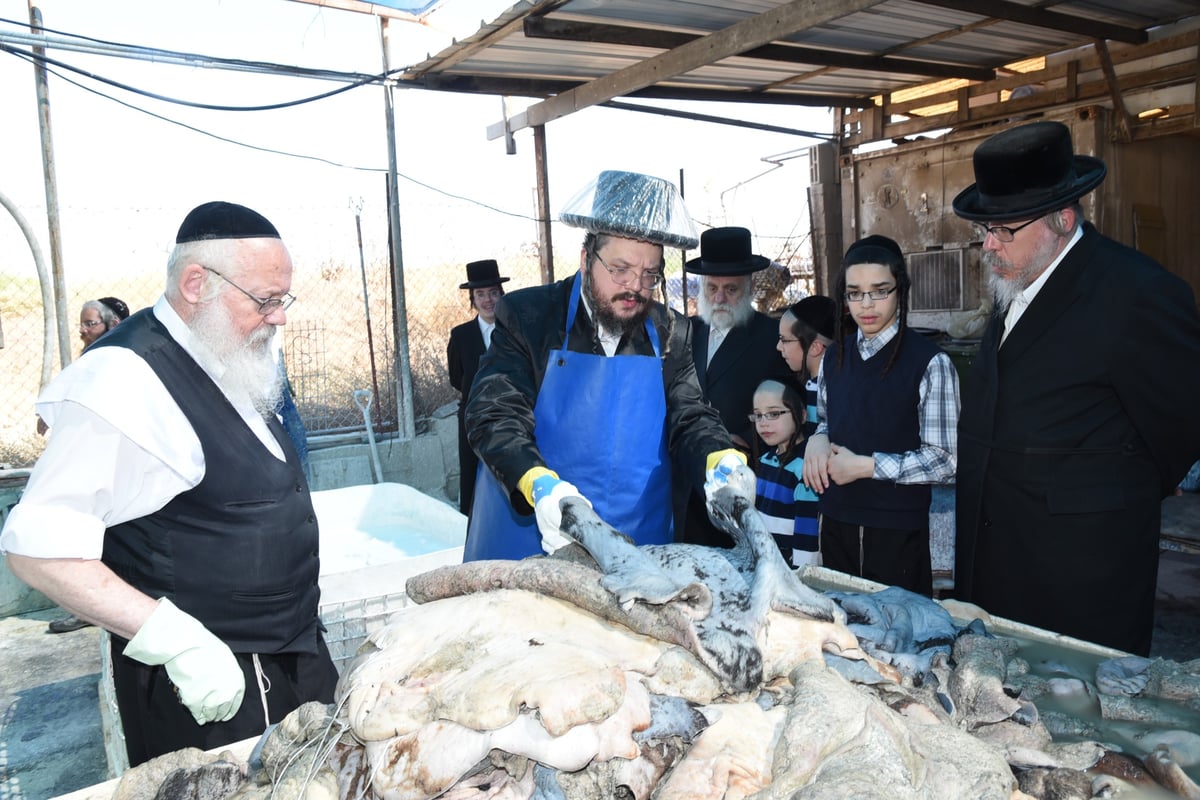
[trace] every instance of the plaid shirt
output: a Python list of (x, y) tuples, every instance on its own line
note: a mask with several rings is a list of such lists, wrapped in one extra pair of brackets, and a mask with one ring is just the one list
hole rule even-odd
[[(957, 426), (959, 411), (959, 386), (957, 372), (947, 353), (940, 352), (931, 359), (922, 378), (919, 389), (920, 448), (902, 453), (874, 453), (874, 479), (902, 484), (934, 484), (953, 483), (956, 475), (957, 449)], [(899, 329), (898, 321), (874, 337), (867, 339), (858, 331), (857, 346), (861, 357), (866, 360), (874, 356), (895, 337)], [(826, 407), (827, 390), (823, 361), (818, 373), (818, 392), (817, 401), (818, 423), (816, 434), (828, 435)]]

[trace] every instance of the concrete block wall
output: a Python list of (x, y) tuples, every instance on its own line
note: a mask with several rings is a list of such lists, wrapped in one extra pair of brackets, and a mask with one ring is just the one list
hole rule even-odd
[[(384, 481), (406, 484), (428, 495), (456, 504), (459, 490), (459, 474), (457, 448), (457, 422), (453, 407), (449, 405), (421, 424), (423, 429), (412, 441), (389, 438), (376, 439), (376, 447)], [(309, 449), (310, 486), (313, 491), (375, 483), (371, 446), (365, 436), (362, 442)]]

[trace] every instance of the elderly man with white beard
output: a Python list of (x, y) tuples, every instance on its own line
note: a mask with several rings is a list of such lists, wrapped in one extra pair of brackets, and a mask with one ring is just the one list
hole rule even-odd
[[(779, 332), (778, 322), (753, 308), (753, 274), (771, 264), (766, 257), (752, 254), (750, 230), (733, 226), (715, 228), (702, 232), (700, 244), (701, 256), (685, 263), (686, 270), (701, 277), (701, 291), (698, 301), (699, 316), (691, 318), (693, 333), (693, 355), (698, 379), (706, 400), (717, 410), (736, 447), (748, 453), (757, 434), (748, 416), (753, 410), (753, 393), (763, 378), (783, 379), (789, 376), (788, 366), (779, 357), (777, 347)], [(730, 537), (712, 525), (706, 512), (703, 486), (693, 487), (689, 501), (684, 536), (686, 542), (714, 546), (733, 546)]]
[[(114, 683), (131, 766), (184, 747), (213, 748), (254, 736), (306, 701), (332, 702), (337, 674), (320, 631), (318, 529), (300, 459), (275, 412), (283, 390), (274, 339), (291, 303), (292, 260), (275, 227), (259, 213), (240, 205), (214, 201), (197, 207), (182, 221), (168, 265), (166, 290), (154, 306), (128, 318), (64, 371), (39, 397), (36, 410), (52, 425), (52, 435), (0, 537), (12, 573), (72, 613), (110, 631)], [(113, 375), (121, 375), (122, 392), (112, 392)]]

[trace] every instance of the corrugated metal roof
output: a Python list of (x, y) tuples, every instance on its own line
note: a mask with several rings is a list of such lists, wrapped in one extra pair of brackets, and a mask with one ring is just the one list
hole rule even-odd
[(572, 93), (570, 101), (546, 102), (544, 113), (528, 122), (537, 125), (580, 107), (620, 97), (726, 100), (869, 108), (879, 96), (952, 77), (972, 83), (1007, 77), (1006, 64), (1108, 42), (1113, 49), (1147, 43), (1156, 29), (1200, 16), (1200, 2), (1189, 0), (813, 0), (523, 0), (467, 38), (405, 71), (402, 82), (434, 89), (549, 98)]

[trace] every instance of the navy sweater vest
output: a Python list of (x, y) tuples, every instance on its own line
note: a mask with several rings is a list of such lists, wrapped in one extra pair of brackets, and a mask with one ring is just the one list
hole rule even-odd
[(317, 652), (319, 586), (318, 527), (309, 492), (295, 449), (274, 415), (264, 415), (288, 462), (281, 462), (260, 443), (216, 385), (148, 309), (131, 316), (94, 346), (121, 346), (133, 350), (151, 366), (194, 429), (204, 452), (205, 474), (201, 482), (151, 515), (113, 526), (106, 533), (102, 560), (122, 578), (151, 597), (169, 597), (179, 608), (196, 617), (234, 651), (260, 653)]
[[(929, 362), (939, 351), (936, 345), (909, 330), (903, 332), (903, 345), (885, 375), (884, 369), (902, 338), (899, 334), (866, 362), (860, 357), (854, 333), (844, 339), (845, 356), (840, 368), (838, 364), (838, 345), (833, 345), (824, 363), (829, 441), (863, 456), (877, 452), (898, 453), (916, 449), (920, 446), (919, 387)], [(870, 527), (915, 530), (927, 527), (931, 493), (927, 484), (897, 484), (871, 479), (861, 479), (843, 486), (831, 483), (820, 499), (820, 509), (823, 514), (837, 521)]]

